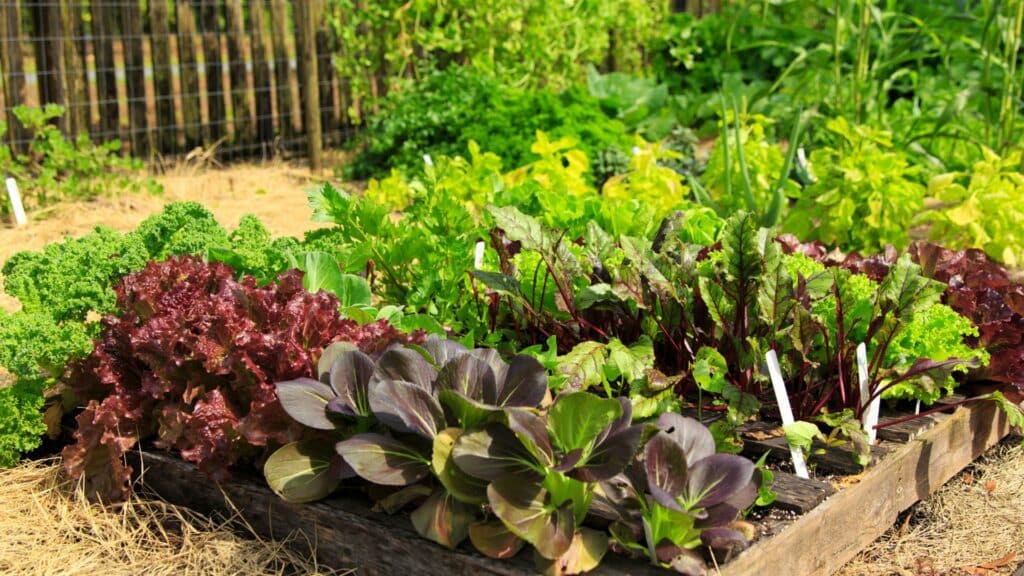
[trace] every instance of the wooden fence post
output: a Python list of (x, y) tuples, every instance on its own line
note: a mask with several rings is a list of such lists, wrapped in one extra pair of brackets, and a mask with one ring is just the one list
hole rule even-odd
[[(35, 49), (36, 73), (40, 105), (51, 104), (65, 104), (63, 80), (63, 36), (61, 29), (60, 9), (59, 5), (36, 0), (29, 3), (34, 29), (33, 45)], [(65, 115), (56, 122), (63, 130), (68, 123)]]
[(320, 121), (318, 78), (315, 35), (316, 23), (316, 7), (311, 2), (296, 2), (295, 7), (297, 29), (300, 33), (300, 49), (296, 52), (302, 74), (302, 82), (299, 87), (304, 86), (303, 94), (305, 129), (311, 170), (318, 174), (322, 168), (322, 137)]
[(334, 93), (334, 79), (336, 75), (332, 59), (334, 47), (332, 40), (332, 35), (324, 21), (325, 12), (323, 2), (318, 2), (319, 6), (315, 20), (316, 30), (315, 34), (316, 52), (316, 61), (318, 70), (321, 129), (326, 138), (333, 138), (337, 130), (337, 123)]
[[(0, 52), (0, 65), (2, 71), (5, 107), (12, 109), (25, 102), (25, 79), (21, 45), (21, 21), (19, 8), (17, 2), (11, 3), (0, 2)], [(21, 144), (27, 141), (29, 135), (12, 113), (8, 113), (6, 118), (8, 129), (7, 137), (13, 151), (18, 152), (24, 151), (25, 147)]]
[(118, 98), (113, 47), (113, 35), (115, 30), (114, 16), (117, 9), (110, 0), (92, 0), (90, 5), (92, 18), (97, 86), (97, 96), (100, 118), (100, 135), (106, 139), (118, 138), (120, 128)]
[(85, 66), (85, 54), (81, 51), (84, 46), (77, 41), (82, 35), (81, 7), (70, 3), (62, 3), (60, 8), (63, 34), (64, 64), (67, 101), (68, 133), (73, 137), (90, 132), (91, 111), (88, 87), (88, 79)]
[(184, 135), (185, 149), (190, 151), (201, 144), (202, 140), (201, 128), (202, 124), (202, 117), (196, 45), (194, 41), (196, 34), (195, 16), (191, 4), (191, 0), (176, 0), (176, 21), (182, 107), (182, 126)]
[(122, 41), (126, 66), (125, 72), (130, 124), (129, 132), (133, 156), (140, 157), (148, 155), (153, 148), (151, 141), (152, 134), (149, 128), (145, 87), (145, 59), (142, 35), (143, 31), (141, 10), (138, 0), (130, 0), (121, 4), (120, 11), (122, 19)]
[(289, 55), (287, 42), (288, 22), (288, 8), (284, 0), (271, 0), (271, 28), (277, 103), (277, 110), (279, 130), (285, 142), (291, 140), (295, 133), (295, 119), (291, 69), (291, 59)]
[(269, 146), (274, 139), (271, 73), (267, 53), (267, 44), (265, 36), (265, 19), (264, 0), (251, 0), (249, 6), (250, 10), (252, 59), (253, 63), (254, 95), (256, 110), (256, 134), (262, 155), (266, 158), (270, 156)]
[[(175, 97), (172, 79), (172, 64), (170, 42), (169, 14), (167, 0), (150, 0), (149, 5), (149, 21), (151, 33), (153, 83), (154, 87), (155, 109), (156, 149), (161, 154), (170, 154), (175, 151), (177, 144), (177, 126), (175, 118)], [(178, 70), (182, 69), (180, 61)]]
[(241, 0), (227, 0), (227, 16), (228, 38), (227, 45), (229, 58), (230, 88), (234, 126), (234, 143), (247, 144), (253, 141), (252, 128), (252, 109), (249, 98), (249, 85), (246, 61), (245, 28), (244, 15)]
[(201, 19), (206, 89), (208, 104), (207, 108), (208, 112), (207, 126), (209, 135), (208, 145), (218, 140), (225, 134), (226, 110), (222, 58), (219, 26), (220, 22), (219, 5), (217, 0), (201, 0)]

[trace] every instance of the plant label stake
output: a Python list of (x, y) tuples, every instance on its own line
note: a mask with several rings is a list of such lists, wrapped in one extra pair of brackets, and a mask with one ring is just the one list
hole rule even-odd
[[(767, 364), (774, 391), (777, 401), (783, 425), (794, 424), (794, 418), (778, 360), (775, 350), (769, 350), (766, 355)], [(792, 459), (796, 475), (805, 479), (810, 479), (803, 453), (800, 449), (790, 445)]]
[(868, 368), (866, 352), (866, 346), (863, 342), (858, 345), (856, 352), (856, 356), (858, 367), (858, 373), (863, 412), (862, 413), (862, 421), (863, 427), (868, 436), (869, 444), (874, 444), (876, 437), (876, 427), (878, 422), (879, 412), (880, 396), (877, 396), (868, 402), (870, 395), (868, 376)]
[(485, 243), (482, 241), (478, 241), (475, 246), (474, 263), (474, 267), (478, 270), (482, 268), (485, 250)]
[(6, 187), (10, 200), (16, 224), (20, 226), (27, 224), (27, 219), (20, 196), (19, 190), (16, 182), (14, 178), (8, 177), (6, 180)]

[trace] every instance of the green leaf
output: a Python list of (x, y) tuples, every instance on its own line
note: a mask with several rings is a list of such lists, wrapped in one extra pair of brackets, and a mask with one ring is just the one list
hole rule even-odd
[(628, 347), (624, 345), (616, 337), (610, 340), (607, 347), (608, 353), (608, 365), (614, 368), (618, 376), (620, 376), (628, 383), (645, 378), (647, 371), (654, 366), (654, 353), (653, 342), (646, 336), (641, 336), (637, 341)]
[(575, 392), (558, 397), (549, 412), (549, 429), (554, 445), (565, 454), (577, 449), (583, 450), (585, 459), (600, 433), (622, 415), (622, 406), (617, 399), (604, 399), (586, 392)]
[(342, 273), (334, 256), (324, 252), (312, 252), (301, 253), (302, 260), (298, 260), (297, 256), (289, 255), (292, 260), (292, 264), (304, 272), (303, 283), (305, 289), (312, 293), (323, 290), (340, 297), (342, 290)]
[(603, 304), (617, 304), (621, 302), (619, 296), (615, 294), (611, 285), (604, 283), (598, 283), (586, 287), (575, 295), (573, 299), (575, 306), (578, 310), (585, 310)]
[(270, 487), (279, 497), (289, 502), (302, 503), (320, 500), (333, 492), (339, 483), (338, 466), (332, 466), (332, 460), (337, 457), (329, 444), (313, 441), (301, 441), (287, 444), (275, 451), (263, 466), (264, 475)]
[(492, 423), (480, 430), (466, 431), (459, 436), (452, 451), (452, 456), (457, 466), (468, 474), (486, 480), (493, 480), (513, 476), (520, 478), (532, 475), (537, 466), (535, 458), (511, 430), (498, 424)]
[(814, 423), (805, 421), (797, 421), (783, 426), (787, 441), (790, 445), (803, 451), (805, 455), (809, 453), (812, 447), (813, 442), (816, 438), (824, 441), (825, 437), (819, 429)]
[(420, 535), (450, 549), (456, 548), (469, 534), (469, 527), (474, 518), (473, 508), (457, 500), (442, 490), (434, 492), (423, 504), (411, 513), (410, 517), (415, 528)]
[(576, 526), (572, 502), (567, 502), (558, 508), (552, 505), (549, 494), (540, 484), (532, 482), (524, 482), (521, 477), (507, 476), (494, 481), (487, 487), (488, 499), (494, 513), (506, 526), (512, 532), (532, 545), (542, 557), (556, 559), (563, 555), (571, 546)]
[(479, 280), (488, 288), (502, 295), (517, 297), (521, 296), (521, 290), (519, 281), (515, 278), (501, 273), (479, 270), (473, 270), (471, 273), (473, 277)]
[(523, 546), (524, 541), (517, 536), (500, 521), (491, 521), (474, 523), (469, 526), (469, 537), (475, 548), (486, 556), (497, 559), (506, 559), (515, 556)]
[(339, 190), (329, 183), (325, 183), (322, 187), (308, 192), (308, 201), (313, 213), (312, 220), (318, 222), (342, 222), (348, 217), (353, 201), (349, 195)]
[(999, 407), (1007, 416), (1011, 427), (1019, 428), (1024, 427), (1024, 411), (1019, 404), (1013, 403), (1000, 392), (996, 391), (979, 397), (983, 399), (986, 398), (996, 403)]
[(372, 302), (372, 296), (370, 287), (368, 283), (363, 277), (351, 274), (342, 274), (340, 280), (338, 290), (335, 294), (339, 298), (342, 307), (349, 308), (363, 306), (370, 306)]
[(607, 357), (607, 345), (593, 341), (586, 341), (578, 344), (568, 353), (558, 359), (558, 373), (565, 377), (564, 388), (573, 391), (585, 390), (591, 387), (601, 385), (604, 381), (603, 370)]
[(452, 455), (452, 451), (458, 438), (462, 435), (463, 431), (457, 428), (448, 428), (438, 433), (433, 442), (432, 467), (434, 474), (452, 496), (468, 504), (482, 504), (486, 502), (486, 483), (465, 473), (456, 465)]
[(538, 571), (548, 576), (556, 576), (582, 574), (595, 569), (600, 563), (608, 549), (609, 542), (608, 537), (604, 532), (582, 527), (574, 535), (568, 550), (556, 559), (549, 559), (539, 554), (535, 555), (536, 565)]
[(430, 473), (429, 462), (426, 456), (410, 446), (395, 439), (374, 433), (357, 435), (336, 444), (335, 449), (345, 461), (360, 477), (377, 484), (395, 486), (405, 486), (423, 479)]
[(695, 381), (701, 389), (714, 394), (721, 394), (728, 382), (725, 377), (728, 371), (726, 360), (716, 349), (706, 346), (699, 348), (691, 368), (691, 372)]

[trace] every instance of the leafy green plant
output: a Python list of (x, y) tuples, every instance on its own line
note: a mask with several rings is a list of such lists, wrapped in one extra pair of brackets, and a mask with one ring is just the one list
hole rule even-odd
[(974, 164), (969, 173), (948, 173), (932, 178), (928, 186), (929, 196), (941, 203), (937, 208), (925, 212), (920, 219), (931, 224), (929, 235), (952, 248), (980, 248), (991, 257), (1011, 267), (1017, 267), (1024, 262), (1024, 241), (1019, 230), (1024, 223), (1024, 176), (1020, 171), (1020, 152), (1003, 159), (990, 150), (984, 149), (985, 159)]
[[(16, 178), (26, 210), (40, 209), (59, 201), (88, 199), (122, 190), (160, 192), (162, 188), (151, 178), (142, 176), (143, 167), (140, 161), (124, 158), (118, 155), (121, 144), (116, 140), (97, 145), (92, 143), (85, 133), (73, 140), (67, 139), (53, 121), (65, 114), (62, 106), (49, 104), (42, 108), (18, 106), (13, 109), (14, 116), (32, 136), (26, 153), (13, 155), (7, 150), (0, 152), (0, 172)], [(5, 195), (0, 204), (0, 215), (8, 214), (12, 209)], [(0, 124), (0, 137), (7, 128)]]
[[(212, 214), (198, 203), (170, 203), (162, 212), (146, 219), (136, 230), (125, 234), (102, 226), (84, 237), (52, 243), (37, 252), (26, 251), (15, 254), (3, 265), (5, 292), (18, 299), (22, 310), (9, 315), (0, 315), (0, 366), (14, 378), (14, 385), (0, 390), (6, 398), (6, 411), (20, 411), (10, 419), (0, 443), (23, 452), (39, 445), (45, 427), (40, 409), (48, 400), (59, 415), (62, 404), (72, 406), (64, 385), (66, 366), (88, 355), (91, 339), (100, 333), (98, 318), (117, 311), (115, 283), (127, 274), (140, 270), (151, 260), (161, 261), (176, 254), (199, 254), (211, 260), (229, 262), (239, 275), (252, 274), (264, 285), (292, 266), (288, 256), (307, 252), (296, 239), (273, 239), (256, 217), (243, 217), (238, 228), (230, 233), (220, 226)], [(341, 298), (347, 306), (368, 305), (368, 291), (363, 280), (337, 275), (340, 283), (326, 282), (322, 286)], [(0, 456), (5, 463), (13, 463), (19, 454), (10, 451)]]
[(834, 139), (833, 145), (811, 151), (810, 164), (816, 181), (803, 189), (785, 221), (784, 228), (802, 239), (819, 240), (851, 250), (881, 251), (888, 243), (903, 249), (908, 243), (907, 225), (922, 210), (926, 189), (917, 181), (921, 169), (912, 165), (906, 155), (893, 147), (891, 134), (864, 126), (851, 125), (843, 116), (827, 121), (826, 126)]
[(668, 86), (653, 79), (639, 77), (621, 72), (601, 74), (592, 65), (587, 68), (587, 85), (590, 95), (598, 99), (604, 109), (613, 117), (623, 121), (629, 130), (640, 134), (648, 140), (658, 140), (665, 137), (676, 126), (677, 122), (670, 104)]
[(587, 156), (594, 157), (598, 152), (616, 146), (627, 150), (631, 140), (624, 124), (606, 115), (597, 99), (578, 88), (555, 92), (548, 88), (523, 90), (505, 87), (496, 80), (480, 76), (459, 66), (431, 74), (420, 81), (395, 91), (384, 101), (382, 113), (369, 119), (364, 137), (365, 146), (346, 169), (349, 176), (356, 178), (379, 177), (394, 167), (411, 176), (420, 172), (424, 164), (424, 157), (454, 156), (463, 153), (471, 141), (475, 141), (482, 151), (494, 153), (504, 160), (506, 168), (517, 168), (535, 157), (531, 148), (537, 131), (545, 131), (554, 139), (570, 137)]
[(614, 522), (610, 530), (616, 542), (628, 551), (647, 556), (652, 563), (688, 575), (705, 574), (705, 562), (694, 550), (704, 545), (721, 552), (743, 550), (754, 535), (754, 526), (738, 519), (742, 511), (753, 505), (758, 498), (761, 476), (753, 462), (736, 455), (715, 453), (715, 443), (710, 432), (696, 420), (666, 412), (658, 419), (655, 432), (644, 446), (642, 467), (602, 483), (603, 509), (610, 513), (606, 517)]
[[(843, 269), (826, 267), (773, 241), (767, 229), (759, 229), (753, 216), (742, 212), (726, 221), (721, 230), (707, 237), (714, 247), (707, 251), (685, 231), (686, 214), (667, 220), (654, 242), (611, 236), (592, 223), (579, 245), (565, 243), (557, 233), (510, 207), (490, 209), (496, 224), (519, 252), (507, 250), (501, 273), (478, 270), (474, 274), (498, 298), (497, 325), (513, 324), (521, 341), (538, 343), (554, 335), (562, 355), (549, 361), (569, 386), (604, 388), (607, 394), (628, 394), (645, 417), (672, 405), (668, 389), (696, 391), (700, 406), (715, 406), (725, 414), (712, 427), (721, 450), (738, 450), (735, 429), (757, 412), (771, 393), (761, 360), (770, 348), (779, 353), (797, 415), (809, 419), (849, 409), (859, 417), (862, 403), (856, 381), (854, 354), (857, 343), (866, 342), (870, 355), (869, 394), (933, 402), (955, 385), (952, 370), (964, 371), (988, 357), (968, 343), (977, 333), (970, 322), (938, 302), (945, 285), (923, 278), (918, 267), (903, 257), (878, 282)], [(627, 350), (648, 341), (654, 350), (654, 365), (638, 362), (639, 369), (615, 370), (608, 353), (613, 344)], [(659, 375), (668, 374), (687, 373), (682, 379)]]
[[(544, 367), (531, 356), (517, 355), (506, 364), (492, 349), (469, 350), (454, 342), (429, 337), (421, 347), (393, 347), (376, 360), (343, 343), (327, 349), (319, 361), (320, 380), (302, 379), (276, 384), (282, 405), (293, 418), (312, 428), (341, 434), (335, 455), (318, 452), (317, 441), (283, 447), (268, 460), (264, 473), (278, 494), (301, 502), (324, 497), (334, 490), (341, 478), (354, 474), (377, 485), (394, 487), (381, 503), (397, 509), (416, 502), (410, 520), (421, 535), (452, 549), (467, 537), (481, 553), (497, 558), (512, 557), (526, 542), (533, 547), (539, 570), (571, 575), (596, 568), (608, 546), (608, 534), (583, 525), (590, 513), (605, 516), (612, 506), (605, 483), (623, 481), (626, 466), (643, 466), (657, 502), (649, 505), (651, 519), (673, 509), (690, 520), (689, 527), (667, 532), (668, 524), (660, 524), (651, 548), (687, 529), (685, 538), (677, 538), (681, 555), (704, 539), (713, 546), (747, 544), (744, 534), (723, 531), (758, 496), (754, 464), (737, 456), (715, 455), (709, 433), (694, 420), (664, 416), (645, 450), (642, 465), (634, 459), (645, 434), (644, 426), (632, 424), (630, 403), (623, 399), (603, 399), (585, 392), (572, 392), (550, 399)], [(622, 526), (643, 531), (632, 515), (619, 518)], [(693, 523), (714, 508), (714, 519)], [(630, 506), (621, 498), (614, 507)], [(648, 501), (641, 492), (629, 496)]]
[[(338, 37), (338, 48), (334, 61), (342, 77), (350, 79), (350, 117), (357, 122), (369, 111), (377, 109), (380, 97), (404, 78), (422, 79), (433, 71), (462, 67), (520, 89), (543, 87), (565, 88), (585, 79), (587, 63), (623, 70), (637, 70), (646, 62), (642, 48), (659, 33), (661, 20), (669, 13), (668, 3), (633, 0), (617, 0), (593, 3), (553, 3), (536, 0), (519, 1), (503, 0), (484, 6), (468, 0), (450, 0), (445, 2), (385, 0), (366, 5), (349, 0), (331, 0), (325, 15)], [(366, 43), (368, 35), (377, 40)]]

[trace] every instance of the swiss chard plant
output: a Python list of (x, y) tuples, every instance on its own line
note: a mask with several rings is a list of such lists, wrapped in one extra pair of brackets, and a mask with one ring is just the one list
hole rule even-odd
[[(934, 401), (956, 384), (951, 375), (986, 359), (985, 352), (975, 352), (966, 340), (976, 334), (971, 322), (939, 302), (944, 286), (921, 275), (918, 267), (905, 258), (875, 280), (839, 267), (826, 267), (776, 242), (749, 212), (728, 219), (720, 232), (700, 238), (711, 247), (695, 242), (685, 213), (667, 220), (653, 242), (627, 237), (612, 237), (592, 223), (582, 240), (570, 243), (528, 216), (508, 207), (490, 209), (503, 234), (497, 244), (504, 272), (475, 271), (474, 275), (491, 289), (493, 316), (517, 327), (520, 335), (534, 329), (533, 343), (554, 336), (564, 359), (554, 365), (596, 367), (564, 381), (579, 387), (601, 384), (609, 396), (623, 393), (622, 384), (629, 384), (635, 402), (647, 406), (666, 389), (699, 395), (698, 404), (724, 413), (714, 426), (720, 441), (732, 436), (737, 427), (762, 408), (771, 412), (772, 396), (763, 362), (766, 351), (775, 349), (781, 360), (795, 410), (801, 418), (828, 419), (832, 428), (841, 413), (852, 423), (864, 405), (856, 381), (855, 349), (862, 341), (869, 349), (869, 395)], [(607, 355), (595, 340), (623, 344), (627, 349), (644, 339), (654, 348), (654, 362), (642, 379), (626, 378), (609, 387), (602, 377)], [(673, 380), (660, 374), (686, 374)]]

